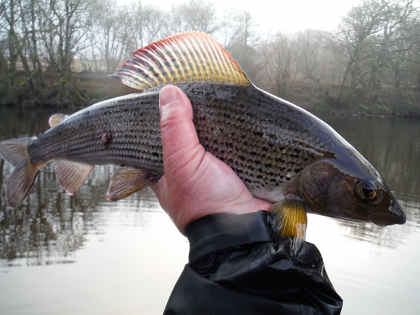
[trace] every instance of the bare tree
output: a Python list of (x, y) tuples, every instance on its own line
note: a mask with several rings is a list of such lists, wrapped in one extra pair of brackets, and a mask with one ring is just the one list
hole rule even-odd
[(48, 61), (49, 65), (52, 69), (65, 76), (69, 76), (71, 72), (71, 65), (74, 57), (80, 50), (84, 48), (84, 39), (87, 33), (90, 22), (88, 12), (89, 1), (79, 0), (50, 0), (48, 6), (44, 6), (40, 8), (43, 14), (45, 26), (49, 31), (42, 34), (44, 47), (48, 55)]
[(266, 88), (267, 88), (274, 93), (283, 97), (287, 97), (289, 93), (289, 89), (291, 82), (293, 79), (293, 52), (291, 42), (289, 38), (280, 33), (278, 33), (273, 40), (271, 40), (263, 45), (261, 49), (264, 61), (261, 74), (262, 78), (261, 80)]
[[(390, 67), (393, 63), (394, 71), (394, 77), (399, 81), (399, 68), (402, 64), (399, 57), (403, 57), (403, 54), (398, 54), (407, 49), (401, 47), (401, 41), (406, 38), (405, 27), (414, 17), (416, 11), (411, 0), (394, 1), (392, 0), (370, 0), (364, 2), (359, 6), (353, 8), (343, 22), (340, 33), (342, 45), (347, 55), (348, 59), (340, 89), (340, 101), (344, 96), (344, 91), (348, 88), (359, 97), (363, 95), (372, 101), (376, 101), (379, 91), (383, 84)], [(397, 87), (401, 84), (397, 82)]]
[(90, 50), (93, 58), (96, 61), (95, 70), (101, 70), (109, 73), (115, 71), (125, 56), (127, 49), (127, 45), (129, 38), (129, 27), (127, 22), (130, 17), (129, 12), (126, 8), (115, 7), (114, 1), (109, 0), (98, 1), (93, 4), (90, 9), (90, 17), (94, 22), (89, 33), (91, 42)]
[(259, 69), (259, 64), (257, 48), (258, 42), (255, 29), (256, 25), (250, 13), (246, 11), (240, 11), (231, 13), (228, 19), (232, 22), (224, 24), (226, 40), (225, 46), (239, 63), (248, 76), (252, 80), (256, 80)]
[(19, 103), (21, 99), (40, 104), (44, 101), (67, 104), (85, 104), (86, 99), (80, 92), (75, 66), (82, 62), (85, 70), (113, 72), (137, 49), (166, 36), (181, 32), (197, 30), (215, 35), (238, 61), (251, 80), (256, 81), (261, 86), (277, 94), (288, 97), (305, 93), (320, 101), (324, 99), (333, 100), (338, 104), (365, 104), (391, 102), (393, 97), (408, 104), (415, 104), (420, 98), (420, 15), (414, 0), (366, 0), (352, 9), (344, 19), (338, 32), (334, 34), (310, 29), (291, 36), (261, 34), (250, 12), (235, 10), (220, 17), (212, 3), (205, 0), (190, 0), (165, 10), (144, 4), (140, 0), (128, 6), (117, 5), (111, 0), (0, 0), (0, 95), (6, 95), (0, 102)]
[(152, 6), (143, 5), (141, 2), (138, 2), (131, 10), (128, 21), (129, 29), (128, 54), (152, 42), (172, 34), (167, 33), (168, 29), (168, 20), (171, 21), (164, 12)]
[(218, 30), (220, 27), (214, 6), (212, 3), (201, 0), (189, 0), (189, 1), (172, 8), (171, 13), (168, 17), (168, 29), (169, 33), (177, 33), (189, 31), (200, 31), (211, 34)]

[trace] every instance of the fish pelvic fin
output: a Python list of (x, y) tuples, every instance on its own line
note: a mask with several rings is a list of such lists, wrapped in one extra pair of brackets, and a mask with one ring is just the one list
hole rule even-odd
[(121, 70), (113, 75), (120, 79), (123, 84), (131, 88), (141, 91), (168, 84), (205, 81), (206, 82), (227, 83), (244, 86), (247, 86), (251, 84), (235, 59), (213, 38), (209, 35), (201, 32), (189, 32), (175, 35), (153, 43), (134, 52), (134, 57), (130, 60), (126, 61)]
[(65, 189), (68, 194), (73, 195), (83, 184), (86, 181), (93, 169), (93, 166), (88, 164), (70, 161), (64, 160), (55, 160), (56, 171), (56, 175), (59, 182), (61, 186)]
[(303, 202), (298, 200), (291, 200), (287, 199), (279, 203), (274, 204), (271, 210), (277, 221), (277, 231), (280, 237), (290, 237), (299, 238), (304, 240), (306, 235), (307, 216)]
[(120, 168), (113, 176), (109, 184), (108, 189), (106, 193), (106, 199), (112, 201), (119, 200), (128, 196), (152, 184), (147, 178), (146, 174), (143, 170), (137, 169)]
[(18, 139), (12, 139), (4, 141), (0, 143), (0, 155), (7, 161), (12, 164), (15, 168), (11, 175), (9, 177), (7, 184), (7, 195), (8, 205), (15, 208), (21, 205), (22, 202), (29, 193), (41, 166), (32, 164), (28, 151), (28, 146), (31, 142), (31, 138), (20, 138)]

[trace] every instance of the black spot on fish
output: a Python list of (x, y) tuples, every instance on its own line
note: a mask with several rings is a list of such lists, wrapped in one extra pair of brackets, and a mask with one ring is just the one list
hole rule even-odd
[(103, 144), (106, 145), (107, 145), (112, 141), (112, 137), (111, 133), (105, 133), (103, 134), (101, 139)]

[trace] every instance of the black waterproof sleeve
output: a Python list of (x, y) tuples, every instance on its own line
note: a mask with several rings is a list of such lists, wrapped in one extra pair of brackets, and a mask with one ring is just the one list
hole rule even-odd
[(304, 242), (300, 250), (294, 255), (290, 239), (277, 240), (274, 236), (274, 220), (269, 212), (261, 211), (254, 213), (241, 215), (227, 214), (210, 215), (193, 222), (187, 226), (186, 234), (190, 242), (189, 261), (174, 288), (163, 314), (203, 315), (210, 314), (220, 315), (227, 314), (277, 314), (339, 314), (342, 307), (342, 299), (335, 291), (326, 273), (320, 252), (312, 243)]

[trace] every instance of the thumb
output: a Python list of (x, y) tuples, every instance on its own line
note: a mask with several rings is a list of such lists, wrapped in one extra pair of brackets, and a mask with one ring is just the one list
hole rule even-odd
[(198, 137), (192, 120), (193, 118), (192, 106), (187, 96), (178, 88), (172, 85), (166, 85), (160, 92), (159, 98), (160, 120), (161, 134), (163, 155), (165, 174), (168, 174), (175, 165), (184, 165), (186, 161), (190, 160), (196, 149), (201, 147), (199, 143)]

